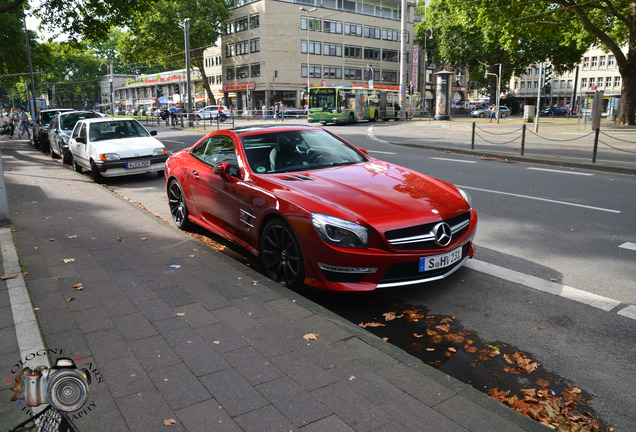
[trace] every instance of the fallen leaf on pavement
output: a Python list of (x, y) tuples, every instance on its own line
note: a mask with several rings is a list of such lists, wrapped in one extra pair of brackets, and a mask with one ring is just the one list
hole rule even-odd
[(18, 277), (20, 275), (18, 274), (6, 274), (2, 276), (1, 275), (0, 280), (2, 280), (13, 279)]
[(177, 316), (181, 317), (186, 315), (186, 313), (176, 313), (176, 317)]
[(169, 419), (165, 419), (163, 422), (164, 426), (170, 426), (176, 424), (176, 420), (171, 418)]
[(385, 326), (385, 324), (379, 323), (372, 322), (368, 323), (362, 323), (358, 324), (359, 326), (363, 328), (372, 327), (376, 327)]
[(70, 263), (75, 261), (75, 259), (73, 258), (68, 258), (61, 260), (65, 263)]
[(302, 337), (306, 340), (317, 340), (318, 335), (317, 334), (309, 333), (307, 334), (306, 334)]
[(391, 321), (397, 318), (401, 318), (405, 315), (402, 314), (398, 316), (395, 312), (387, 312), (383, 314), (385, 321)]
[(70, 297), (66, 299), (66, 302), (69, 302), (75, 300), (75, 299), (74, 297)]
[(73, 285), (74, 288), (79, 291), (84, 289), (83, 285), (82, 283), (78, 283), (78, 284)]

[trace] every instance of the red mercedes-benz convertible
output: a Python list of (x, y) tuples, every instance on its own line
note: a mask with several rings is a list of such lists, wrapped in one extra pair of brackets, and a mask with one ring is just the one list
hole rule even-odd
[(450, 184), (402, 167), (370, 157), (364, 149), (356, 148), (341, 138), (321, 128), (300, 126), (276, 126), (214, 131), (190, 148), (176, 153), (166, 161), (165, 177), (170, 210), (175, 224), (182, 230), (195, 223), (241, 246), (261, 258), (267, 277), (284, 285), (297, 288), (305, 284), (322, 289), (337, 291), (362, 291), (418, 284), (443, 278), (455, 271), (474, 253), (473, 239), (478, 218), (466, 193)]

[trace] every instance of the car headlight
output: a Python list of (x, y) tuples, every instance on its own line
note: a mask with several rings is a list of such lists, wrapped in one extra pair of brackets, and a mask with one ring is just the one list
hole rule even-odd
[(105, 153), (99, 155), (100, 159), (101, 160), (105, 162), (111, 161), (115, 161), (120, 160), (120, 156), (118, 154), (114, 153)]
[(166, 155), (167, 153), (167, 151), (165, 147), (161, 147), (163, 148), (157, 148), (153, 150), (153, 156)]
[(472, 207), (472, 200), (470, 195), (462, 189), (458, 188), (457, 189), (462, 196), (467, 202), (469, 205), (470, 206)]
[(369, 244), (369, 234), (367, 228), (356, 223), (324, 214), (312, 213), (312, 223), (317, 232), (323, 240), (330, 244), (341, 247), (360, 248), (366, 248)]

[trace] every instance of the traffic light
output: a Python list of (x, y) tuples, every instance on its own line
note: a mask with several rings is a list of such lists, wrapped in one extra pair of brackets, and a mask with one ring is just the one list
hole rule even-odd
[(155, 90), (156, 96), (157, 98), (161, 97), (163, 92), (163, 88), (159, 86), (155, 86)]
[(177, 82), (177, 84), (174, 84), (174, 93), (176, 94), (180, 94), (180, 86)]
[(544, 75), (543, 79), (542, 86), (547, 87), (551, 86), (550, 85), (551, 76), (552, 72), (552, 65), (550, 64), (546, 64), (544, 68)]
[(274, 78), (277, 78), (278, 76), (278, 70), (275, 70), (274, 73)]

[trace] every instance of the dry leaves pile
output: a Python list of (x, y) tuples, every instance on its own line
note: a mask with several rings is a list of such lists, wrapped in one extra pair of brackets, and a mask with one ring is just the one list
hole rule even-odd
[[(505, 345), (500, 346), (482, 342), (476, 337), (471, 338), (471, 333), (461, 330), (455, 322), (455, 317), (439, 317), (426, 314), (416, 308), (410, 307), (399, 312), (393, 311), (382, 313), (382, 322), (364, 322), (357, 325), (364, 328), (377, 328), (378, 337), (391, 330), (387, 326), (409, 323), (422, 323), (426, 328), (411, 334), (416, 339), (408, 346), (412, 352), (421, 352), (420, 358), (436, 358), (426, 363), (436, 367), (442, 367), (446, 361), (460, 351), (470, 354), (474, 360), (469, 366), (473, 368), (482, 367), (488, 369), (492, 377), (516, 375), (536, 375), (539, 371), (539, 363), (522, 352)], [(580, 406), (585, 406), (581, 390), (575, 387), (567, 386), (559, 395), (551, 388), (551, 383), (547, 379), (536, 378), (537, 388), (522, 388), (519, 395), (510, 395), (511, 390), (501, 390), (497, 387), (487, 391), (489, 395), (522, 414), (535, 420), (555, 430), (564, 431), (586, 431), (593, 432), (600, 431), (599, 421), (591, 414), (587, 412), (580, 413)], [(542, 375), (549, 376), (544, 370)], [(560, 387), (555, 384), (553, 388)]]

